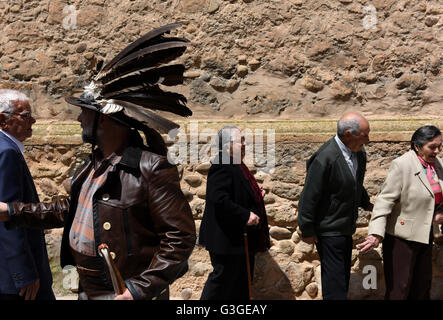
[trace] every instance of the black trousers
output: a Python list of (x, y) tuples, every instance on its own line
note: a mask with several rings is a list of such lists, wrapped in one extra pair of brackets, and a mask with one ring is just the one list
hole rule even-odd
[(316, 245), (320, 258), (321, 266), (321, 276), (323, 300), (347, 300), (350, 276), (352, 252), (352, 236), (326, 236), (322, 237), (318, 237), (318, 241)]
[[(209, 275), (202, 292), (200, 300), (249, 300), (249, 293), (246, 258), (246, 255), (223, 255), (215, 254), (210, 252), (210, 257), (213, 270)], [(254, 254), (250, 253), (249, 255), (251, 278), (252, 281), (255, 259)]]
[(408, 299), (419, 300), (429, 300), (432, 280), (432, 244), (425, 244), (406, 240), (386, 234), (383, 243), (383, 255), (386, 289), (385, 300), (404, 300)]

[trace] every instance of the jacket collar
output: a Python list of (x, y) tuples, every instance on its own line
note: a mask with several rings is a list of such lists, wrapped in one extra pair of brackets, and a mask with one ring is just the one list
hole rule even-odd
[(133, 169), (138, 169), (140, 165), (140, 162), (142, 154), (142, 149), (138, 147), (132, 146), (128, 146), (125, 150), (119, 163), (120, 164), (129, 167)]
[[(121, 165), (134, 169), (138, 169), (139, 167), (140, 162), (143, 150), (140, 147), (136, 146), (128, 146), (124, 151), (120, 160), (118, 164)], [(98, 150), (98, 149), (94, 151), (94, 154), (101, 152), (102, 151)], [(92, 160), (92, 156), (90, 154), (89, 159)]]
[[(417, 156), (415, 151), (411, 150), (409, 152), (408, 150), (409, 157), (410, 157), (414, 167), (414, 175), (418, 177), (419, 179), (428, 190), (432, 196), (434, 198), (434, 194), (431, 186), (425, 174), (423, 166), (419, 160)], [(443, 170), (442, 165), (439, 158), (437, 158), (435, 164), (435, 168), (439, 181), (440, 185), (443, 191), (443, 180), (442, 182), (443, 174)]]
[(349, 179), (355, 183), (359, 182), (361, 178), (362, 169), (363, 165), (361, 157), (362, 151), (360, 151), (356, 153), (358, 166), (356, 173), (356, 179), (354, 179), (354, 178), (347, 162), (346, 161), (342, 151), (335, 138), (333, 138), (329, 141), (331, 141), (339, 157), (341, 165), (342, 166), (346, 168), (345, 172), (347, 172), (347, 175), (351, 178)]
[(0, 130), (0, 131), (5, 137), (11, 141), (15, 148), (23, 154), (24, 152), (24, 147), (23, 143), (22, 143), (10, 134), (2, 130)]

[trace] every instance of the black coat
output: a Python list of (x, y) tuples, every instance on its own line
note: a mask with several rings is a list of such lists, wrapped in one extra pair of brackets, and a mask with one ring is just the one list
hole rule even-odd
[(255, 227), (247, 227), (249, 251), (253, 252), (258, 246), (263, 247), (257, 241), (265, 241), (264, 247), (269, 247), (269, 233), (265, 209), (262, 204), (262, 211), (265, 216), (260, 215), (259, 205), (249, 182), (245, 177), (239, 166), (235, 164), (212, 164), (207, 178), (206, 204), (200, 228), (199, 239), (199, 244), (204, 245), (208, 251), (217, 254), (245, 254), (244, 241), (244, 230), (251, 211), (260, 217), (260, 224)]
[(303, 191), (302, 191), (298, 206), (298, 223), (303, 237), (309, 237), (314, 235), (327, 236), (333, 236), (352, 235), (356, 229), (356, 222), (358, 215), (358, 207), (366, 208), (370, 205), (369, 197), (363, 185), (366, 168), (366, 154), (363, 150), (357, 153), (358, 168), (355, 181), (340, 149), (334, 137), (321, 147), (307, 162), (307, 174)]

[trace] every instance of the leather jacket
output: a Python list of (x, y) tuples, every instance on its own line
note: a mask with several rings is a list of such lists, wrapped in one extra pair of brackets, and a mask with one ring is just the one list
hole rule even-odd
[[(155, 299), (167, 292), (169, 284), (189, 270), (187, 261), (194, 247), (196, 239), (195, 225), (190, 207), (181, 190), (176, 166), (169, 163), (167, 158), (150, 152), (142, 147), (132, 146), (125, 150), (119, 163), (108, 174), (105, 184), (96, 191), (93, 197), (93, 213), (95, 244), (106, 243), (115, 256), (114, 261), (134, 299)], [(71, 182), (70, 198), (57, 197), (52, 202), (35, 204), (8, 203), (10, 220), (7, 224), (8, 229), (20, 225), (25, 225), (42, 228), (64, 227), (60, 254), (61, 266), (76, 265), (69, 244), (69, 234), (76, 210), (79, 193), (84, 180), (88, 175), (93, 165), (91, 155), (76, 172)], [(109, 275), (102, 263), (103, 282), (110, 283)]]

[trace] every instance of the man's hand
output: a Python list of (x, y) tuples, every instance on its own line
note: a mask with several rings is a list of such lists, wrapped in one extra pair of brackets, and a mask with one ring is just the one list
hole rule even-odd
[(134, 300), (132, 295), (131, 294), (128, 289), (126, 289), (123, 294), (119, 295), (118, 295), (113, 299), (116, 300)]
[(20, 296), (25, 296), (25, 300), (35, 300), (36, 295), (39, 289), (39, 285), (40, 285), (39, 279), (36, 280), (36, 281), (22, 288), (21, 289), (19, 293)]
[(0, 202), (0, 222), (4, 222), (9, 221), (9, 217), (7, 204), (3, 202)]
[(259, 223), (260, 218), (255, 214), (252, 212), (250, 212), (249, 220), (248, 221), (246, 225), (249, 226), (258, 225)]
[(306, 243), (310, 244), (314, 244), (318, 242), (317, 236), (315, 234), (314, 236), (308, 237), (301, 237), (301, 240)]
[(363, 253), (375, 248), (377, 248), (379, 244), (382, 239), (382, 237), (378, 235), (373, 235), (371, 234), (366, 237), (365, 241), (360, 244), (356, 245), (357, 248), (361, 250), (359, 251)]

